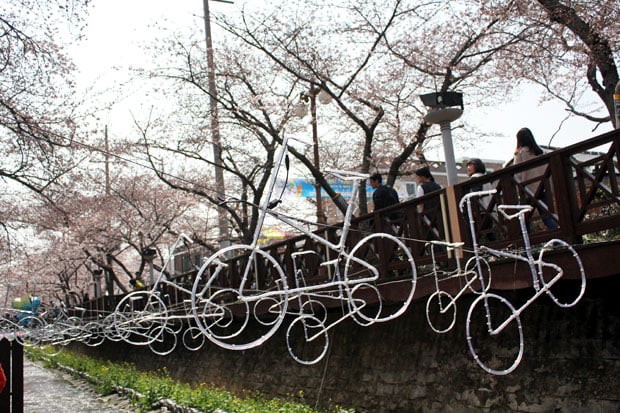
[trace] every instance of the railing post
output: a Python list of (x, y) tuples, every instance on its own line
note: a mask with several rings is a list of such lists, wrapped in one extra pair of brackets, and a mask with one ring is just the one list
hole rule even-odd
[[(464, 241), (466, 232), (462, 232), (463, 228), (462, 224), (465, 220), (460, 219), (459, 209), (458, 205), (463, 192), (461, 188), (458, 194), (457, 193), (454, 185), (446, 187), (447, 209), (447, 215), (448, 227), (445, 232), (446, 238), (452, 242), (460, 242)], [(448, 234), (450, 234), (450, 238), (448, 239)]]
[(575, 191), (575, 187), (572, 183), (573, 179), (570, 163), (560, 152), (553, 155), (550, 159), (551, 178), (553, 191), (553, 195), (552, 202), (554, 202), (558, 217), (558, 221), (562, 237), (566, 242), (573, 243), (581, 243), (581, 236), (576, 234), (577, 228), (577, 199)]
[[(501, 188), (501, 203), (508, 205), (517, 205), (520, 203), (518, 191), (518, 188), (514, 181), (514, 173), (510, 174), (502, 174), (499, 179), (498, 188)], [(506, 240), (517, 240), (521, 239), (521, 231), (519, 225), (518, 220), (510, 220), (505, 223), (507, 227)]]

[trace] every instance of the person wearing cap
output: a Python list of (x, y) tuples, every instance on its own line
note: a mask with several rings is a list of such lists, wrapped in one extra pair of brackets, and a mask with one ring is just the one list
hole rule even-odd
[(369, 178), (369, 182), (371, 187), (375, 190), (373, 194), (373, 198), (374, 210), (376, 211), (399, 203), (399, 199), (398, 194), (393, 188), (386, 186), (382, 184), (382, 177), (380, 173), (373, 173)]
[(146, 290), (146, 286), (144, 282), (141, 277), (141, 274), (137, 273), (136, 272), (136, 277), (129, 280), (130, 285), (135, 289), (133, 290)]

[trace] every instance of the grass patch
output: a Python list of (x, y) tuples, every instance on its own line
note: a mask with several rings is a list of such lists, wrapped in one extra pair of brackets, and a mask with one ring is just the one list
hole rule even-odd
[[(193, 408), (203, 412), (250, 413), (327, 413), (311, 407), (298, 400), (287, 400), (276, 398), (267, 398), (256, 394), (241, 398), (215, 386), (204, 384), (195, 387), (173, 380), (165, 368), (156, 371), (142, 372), (129, 363), (114, 363), (65, 351), (55, 355), (49, 355), (44, 349), (32, 348), (25, 348), (25, 352), (31, 360), (43, 362), (47, 368), (58, 368), (65, 367), (85, 375), (94, 385), (99, 394), (108, 395), (117, 392), (119, 388), (128, 389), (138, 394), (131, 397), (133, 402), (141, 412), (151, 410), (160, 406), (162, 400), (171, 400), (178, 405)], [(327, 412), (344, 413), (354, 411), (335, 407)]]

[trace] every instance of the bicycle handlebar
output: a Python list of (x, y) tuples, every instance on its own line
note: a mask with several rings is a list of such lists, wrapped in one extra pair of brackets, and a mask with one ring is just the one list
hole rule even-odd
[(492, 190), (477, 191), (466, 194), (462, 197), (459, 203), (459, 207), (461, 211), (462, 212), (463, 212), (463, 208), (466, 202), (470, 199), (474, 197), (479, 197), (491, 195), (497, 193), (497, 189), (490, 189)]
[(326, 168), (325, 172), (329, 173), (342, 180), (349, 181), (359, 180), (363, 180), (368, 179), (368, 175), (357, 172)]
[[(505, 217), (510, 220), (514, 218), (518, 218), (519, 216), (531, 211), (534, 208), (530, 205), (498, 205), (497, 208), (500, 212)], [(517, 212), (513, 214), (508, 214), (506, 211), (508, 210), (514, 210)]]

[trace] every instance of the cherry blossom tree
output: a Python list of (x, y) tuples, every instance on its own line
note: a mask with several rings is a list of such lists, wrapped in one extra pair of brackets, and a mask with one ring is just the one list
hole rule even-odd
[(129, 281), (144, 274), (151, 259), (148, 252), (155, 251), (154, 261), (155, 267), (161, 270), (169, 253), (168, 249), (182, 233), (190, 237), (203, 235), (197, 231), (196, 218), (191, 212), (196, 203), (191, 197), (170, 189), (149, 175), (128, 175), (114, 177), (108, 184), (108, 191), (101, 191), (105, 183), (95, 184), (86, 189), (85, 184), (73, 191), (67, 187), (59, 209), (42, 208), (30, 208), (22, 215), (29, 218), (31, 226), (37, 229), (36, 236), (38, 248), (32, 250), (19, 260), (22, 279), (29, 279), (57, 299), (67, 300), (71, 296), (83, 299), (87, 294), (93, 298), (95, 281), (101, 276), (101, 292), (110, 295), (129, 291)]
[[(512, 56), (512, 61), (517, 61), (522, 69), (517, 74), (542, 86), (550, 96), (564, 102), (567, 111), (571, 114), (589, 119), (596, 124), (613, 121), (614, 117), (613, 92), (619, 80), (617, 60), (620, 54), (620, 40), (618, 36), (620, 28), (620, 9), (617, 1), (577, 1), (540, 0), (533, 2), (509, 2), (503, 7), (508, 11), (510, 16), (520, 16), (522, 20), (521, 26), (526, 25), (531, 28)], [(593, 92), (600, 100), (607, 115), (599, 115), (600, 111), (593, 111), (582, 98), (588, 91)], [(493, 13), (496, 6), (490, 5), (488, 12)]]
[[(4, 231), (0, 243), (4, 257), (13, 257), (17, 243), (16, 233), (22, 226), (11, 207), (17, 198), (29, 202), (51, 204), (55, 202), (55, 186), (74, 166), (81, 155), (73, 151), (72, 144), (77, 129), (78, 103), (75, 98), (71, 76), (73, 66), (64, 52), (68, 42), (78, 36), (83, 26), (88, 4), (87, 0), (64, 1), (6, 0), (0, 6), (0, 158), (0, 177), (6, 188), (0, 201), (5, 207), (0, 214), (0, 225)], [(24, 196), (23, 191), (30, 192)]]

